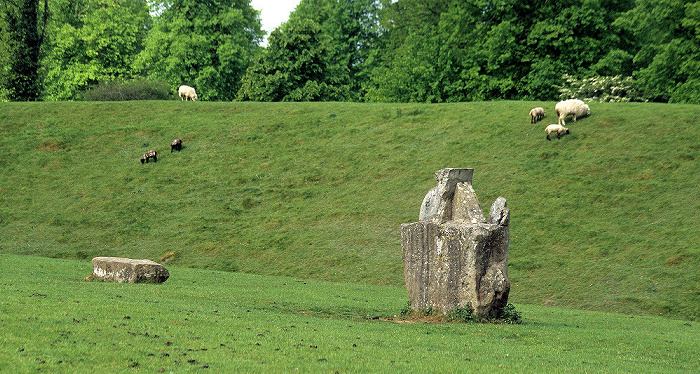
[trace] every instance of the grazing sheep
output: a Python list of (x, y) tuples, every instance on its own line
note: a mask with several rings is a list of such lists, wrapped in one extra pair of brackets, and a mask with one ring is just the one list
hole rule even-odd
[(541, 107), (535, 107), (528, 113), (531, 117), (531, 123), (533, 124), (543, 119), (546, 113), (544, 109)]
[(153, 162), (157, 162), (157, 151), (153, 150), (150, 150), (143, 155), (141, 159), (141, 163), (148, 163), (151, 158), (153, 159)]
[(546, 127), (545, 131), (547, 135), (546, 137), (548, 141), (552, 139), (550, 139), (550, 134), (554, 132), (558, 133), (557, 134), (557, 138), (560, 139), (563, 133), (564, 134), (570, 134), (569, 129), (558, 124), (553, 124)]
[(563, 101), (556, 104), (555, 108), (559, 121), (558, 123), (561, 125), (566, 125), (564, 120), (567, 116), (572, 115), (574, 123), (577, 119), (577, 117), (590, 115), (590, 108), (583, 101), (575, 99), (571, 99)]
[(174, 139), (171, 143), (171, 154), (175, 148), (178, 152), (181, 150), (182, 144), (182, 140), (180, 139)]
[(186, 101), (189, 99), (196, 102), (197, 96), (195, 89), (189, 86), (185, 85), (181, 85), (178, 89), (178, 94), (182, 101)]

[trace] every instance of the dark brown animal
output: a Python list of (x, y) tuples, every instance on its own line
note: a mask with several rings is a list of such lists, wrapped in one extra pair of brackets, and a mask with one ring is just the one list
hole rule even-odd
[(171, 153), (175, 150), (180, 151), (182, 146), (182, 140), (180, 139), (174, 139), (171, 143)]
[(157, 151), (153, 150), (150, 150), (143, 155), (141, 159), (141, 163), (148, 163), (149, 161), (149, 159), (153, 159), (153, 162), (157, 162)]

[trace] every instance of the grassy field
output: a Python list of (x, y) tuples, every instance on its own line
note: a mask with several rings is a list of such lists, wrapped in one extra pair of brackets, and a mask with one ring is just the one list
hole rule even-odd
[[(569, 123), (571, 135), (548, 142), (542, 129), (553, 120), (553, 102), (496, 102), (441, 104), (272, 103), (221, 103), (164, 101), (105, 103), (1, 103), (0, 113), (0, 253), (88, 260), (95, 256), (120, 256), (160, 260), (172, 266), (348, 283), (401, 288), (403, 284), (399, 224), (416, 221), (423, 196), (434, 185), (433, 172), (444, 167), (474, 167), (474, 187), (485, 211), (498, 196), (505, 196), (512, 213), (509, 274), (512, 282), (510, 301), (521, 305), (554, 307), (700, 320), (700, 189), (700, 135), (697, 130), (700, 106), (639, 103), (590, 103), (592, 116)], [(549, 115), (541, 124), (531, 125), (527, 114), (532, 106), (545, 106)], [(140, 164), (140, 156), (151, 148), (162, 154), (157, 163)], [(184, 140), (183, 152), (169, 153), (169, 142), (178, 136)]]
[(522, 325), (404, 323), (393, 316), (407, 303), (403, 287), (374, 286), (172, 267), (170, 279), (161, 285), (87, 282), (82, 279), (91, 272), (90, 261), (52, 259), (28, 256), (0, 255), (0, 286), (4, 292), (0, 302), (0, 372), (24, 373), (125, 372), (288, 372), (391, 373), (399, 372), (442, 373), (449, 372), (588, 373), (592, 372), (697, 373), (700, 369), (700, 324), (650, 316), (614, 314), (517, 304), (525, 319)]

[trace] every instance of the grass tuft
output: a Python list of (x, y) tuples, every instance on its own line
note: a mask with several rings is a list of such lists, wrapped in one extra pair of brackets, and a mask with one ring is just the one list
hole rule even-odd
[(409, 302), (404, 306), (396, 317), (396, 321), (407, 322), (440, 323), (460, 322), (467, 323), (511, 324), (523, 324), (523, 319), (521, 313), (517, 311), (515, 307), (512, 303), (508, 303), (497, 317), (493, 318), (478, 318), (473, 314), (473, 310), (470, 306), (458, 307), (445, 314), (439, 311), (430, 308), (423, 310), (413, 310)]

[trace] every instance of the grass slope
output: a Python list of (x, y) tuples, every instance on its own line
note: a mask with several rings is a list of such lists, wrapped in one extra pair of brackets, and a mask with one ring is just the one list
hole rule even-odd
[[(105, 103), (1, 103), (0, 112), (0, 252), (77, 259), (106, 255), (168, 260), (169, 265), (398, 287), (403, 284), (399, 224), (416, 221), (423, 195), (436, 184), (432, 173), (444, 167), (474, 167), (474, 187), (486, 212), (498, 195), (506, 197), (512, 213), (510, 252), (511, 302), (700, 320), (700, 217), (700, 185), (698, 106), (639, 103), (591, 104), (592, 116), (570, 123), (571, 135), (547, 143), (543, 128), (553, 120), (554, 103), (492, 102), (429, 105), (421, 104), (293, 103), (188, 103), (166, 101)], [(541, 105), (548, 109), (548, 116), (541, 124), (529, 125), (528, 109)], [(138, 159), (149, 148), (161, 152), (159, 162), (142, 165)], [(182, 152), (169, 154), (169, 141), (179, 136), (185, 141)]]
[(171, 278), (163, 284), (126, 284), (81, 281), (91, 270), (89, 261), (52, 259), (28, 256), (0, 255), (0, 286), (4, 292), (0, 302), (0, 372), (24, 373), (127, 372), (292, 372), (387, 373), (404, 372), (437, 373), (451, 372), (588, 373), (592, 372), (693, 373), (700, 371), (700, 324), (648, 316), (634, 316), (517, 304), (526, 321), (521, 325), (395, 323), (392, 316), (405, 305), (405, 290), (400, 287), (343, 284), (311, 280), (170, 267)]

